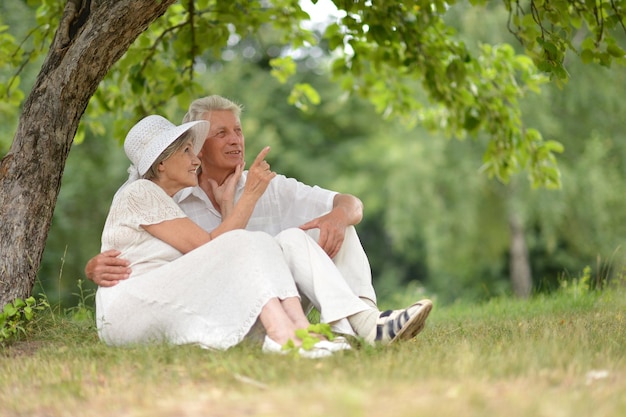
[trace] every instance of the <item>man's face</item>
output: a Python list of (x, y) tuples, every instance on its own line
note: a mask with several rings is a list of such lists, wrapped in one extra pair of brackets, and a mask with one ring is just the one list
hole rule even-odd
[(225, 110), (211, 112), (210, 117), (206, 118), (210, 123), (210, 130), (207, 138), (198, 156), (202, 162), (202, 165), (205, 170), (214, 172), (218, 170), (231, 171), (235, 169), (237, 165), (243, 162), (245, 150), (244, 137), (242, 130), (240, 121), (231, 111)]

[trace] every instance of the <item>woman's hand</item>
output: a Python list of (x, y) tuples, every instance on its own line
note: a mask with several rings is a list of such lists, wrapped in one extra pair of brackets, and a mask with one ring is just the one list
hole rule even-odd
[(228, 176), (221, 186), (216, 181), (210, 178), (208, 180), (210, 186), (216, 201), (219, 206), (219, 209), (223, 217), (227, 217), (231, 213), (234, 206), (234, 202), (237, 185), (242, 174), (246, 162), (243, 162), (236, 167), (235, 171)]
[(227, 217), (224, 212), (222, 208), (222, 221), (219, 226), (212, 231), (211, 235), (213, 239), (228, 231), (238, 229), (245, 229), (258, 200), (266, 190), (270, 182), (277, 174), (272, 172), (269, 165), (264, 159), (271, 148), (265, 147), (257, 156), (249, 169), (243, 194)]

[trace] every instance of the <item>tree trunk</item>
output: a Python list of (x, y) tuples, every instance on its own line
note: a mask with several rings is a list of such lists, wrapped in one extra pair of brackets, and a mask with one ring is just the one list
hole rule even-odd
[(43, 252), (67, 157), (82, 114), (100, 82), (115, 62), (121, 57), (136, 38), (157, 18), (162, 15), (175, 0), (69, 0), (44, 63), (29, 96), (25, 102), (11, 148), (0, 164), (0, 307), (18, 297), (26, 297), (31, 294)]
[(531, 295), (532, 287), (532, 276), (523, 225), (516, 212), (511, 211), (509, 215), (510, 239), (510, 276), (514, 295), (521, 298), (527, 298)]

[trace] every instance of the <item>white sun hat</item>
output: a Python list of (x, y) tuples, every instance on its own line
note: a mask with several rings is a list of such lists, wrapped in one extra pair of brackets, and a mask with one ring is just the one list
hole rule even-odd
[(162, 116), (156, 115), (150, 115), (141, 120), (131, 128), (126, 137), (124, 144), (125, 152), (132, 164), (128, 171), (132, 178), (135, 174), (138, 178), (144, 175), (150, 167), (167, 147), (187, 131), (193, 128), (193, 138), (194, 154), (199, 152), (208, 134), (210, 125), (208, 121), (203, 120), (190, 122), (177, 126)]

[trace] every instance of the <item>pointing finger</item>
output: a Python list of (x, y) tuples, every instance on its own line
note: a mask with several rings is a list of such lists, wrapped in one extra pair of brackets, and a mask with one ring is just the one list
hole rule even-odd
[(255, 164), (257, 165), (261, 163), (269, 152), (271, 147), (267, 146), (261, 150), (255, 159), (253, 163), (253, 165)]

